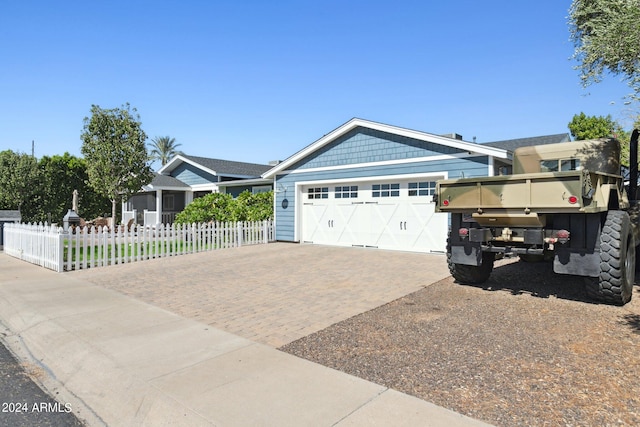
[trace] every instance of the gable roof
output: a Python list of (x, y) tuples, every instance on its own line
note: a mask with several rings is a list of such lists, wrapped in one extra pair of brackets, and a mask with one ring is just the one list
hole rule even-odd
[(154, 177), (151, 182), (147, 185), (142, 187), (149, 190), (153, 190), (158, 188), (165, 189), (173, 188), (178, 189), (188, 189), (189, 185), (174, 177), (167, 175), (162, 175), (158, 173), (154, 173)]
[(522, 147), (538, 145), (544, 145), (571, 141), (568, 133), (558, 134), (534, 137), (514, 139), (485, 143), (481, 144), (484, 145), (504, 149), (512, 152), (516, 149)]
[(20, 221), (21, 219), (21, 214), (19, 210), (0, 210), (0, 220), (9, 221)]
[(489, 146), (485, 144), (478, 144), (464, 141), (444, 136), (437, 135), (384, 124), (357, 118), (354, 118), (314, 142), (291, 156), (266, 172), (261, 176), (264, 178), (272, 178), (279, 172), (285, 170), (302, 159), (308, 156), (345, 134), (358, 127), (362, 127), (433, 143), (464, 150), (470, 153), (474, 153), (502, 158), (510, 158), (511, 154), (501, 148)]
[(272, 166), (259, 164), (233, 161), (180, 154), (174, 157), (158, 171), (158, 174), (164, 175), (168, 175), (178, 166), (183, 163), (188, 163), (204, 171), (213, 175), (224, 175), (240, 177), (257, 177), (269, 170)]

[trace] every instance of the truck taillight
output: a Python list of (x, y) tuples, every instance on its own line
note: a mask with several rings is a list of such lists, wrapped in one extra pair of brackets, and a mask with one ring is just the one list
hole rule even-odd
[(463, 238), (467, 238), (469, 234), (469, 229), (467, 228), (460, 228), (458, 231), (459, 237)]
[(572, 195), (573, 196), (569, 196), (568, 201), (571, 204), (576, 204), (578, 202), (578, 198), (577, 197)]
[(558, 241), (559, 242), (563, 244), (570, 240), (570, 232), (566, 230), (562, 229), (564, 230), (559, 230), (556, 234)]
[(449, 201), (448, 199), (444, 199), (442, 203), (444, 205), (442, 206), (447, 206), (449, 205)]

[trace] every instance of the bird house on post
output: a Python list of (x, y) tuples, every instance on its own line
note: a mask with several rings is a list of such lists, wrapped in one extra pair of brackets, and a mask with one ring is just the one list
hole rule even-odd
[(70, 226), (78, 226), (80, 223), (80, 218), (77, 214), (73, 209), (69, 209), (66, 215), (64, 216), (63, 221), (63, 228), (65, 232), (68, 232)]
[(72, 204), (72, 209), (69, 209), (67, 213), (63, 219), (63, 228), (65, 232), (68, 232), (70, 226), (78, 226), (80, 223), (80, 218), (76, 212), (78, 208), (78, 191), (74, 189), (73, 193)]

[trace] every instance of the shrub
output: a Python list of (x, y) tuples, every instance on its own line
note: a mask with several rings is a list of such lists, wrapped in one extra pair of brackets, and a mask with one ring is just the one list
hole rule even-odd
[(175, 221), (177, 223), (198, 223), (214, 221), (224, 222), (247, 221), (259, 221), (273, 218), (273, 192), (255, 194), (245, 191), (235, 199), (229, 194), (213, 193), (196, 199), (177, 215)]

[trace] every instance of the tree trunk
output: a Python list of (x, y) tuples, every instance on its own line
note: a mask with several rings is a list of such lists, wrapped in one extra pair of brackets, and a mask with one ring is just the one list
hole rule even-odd
[(111, 200), (112, 204), (112, 210), (110, 222), (110, 227), (113, 231), (115, 228), (116, 222), (116, 204), (117, 200), (113, 199)]

